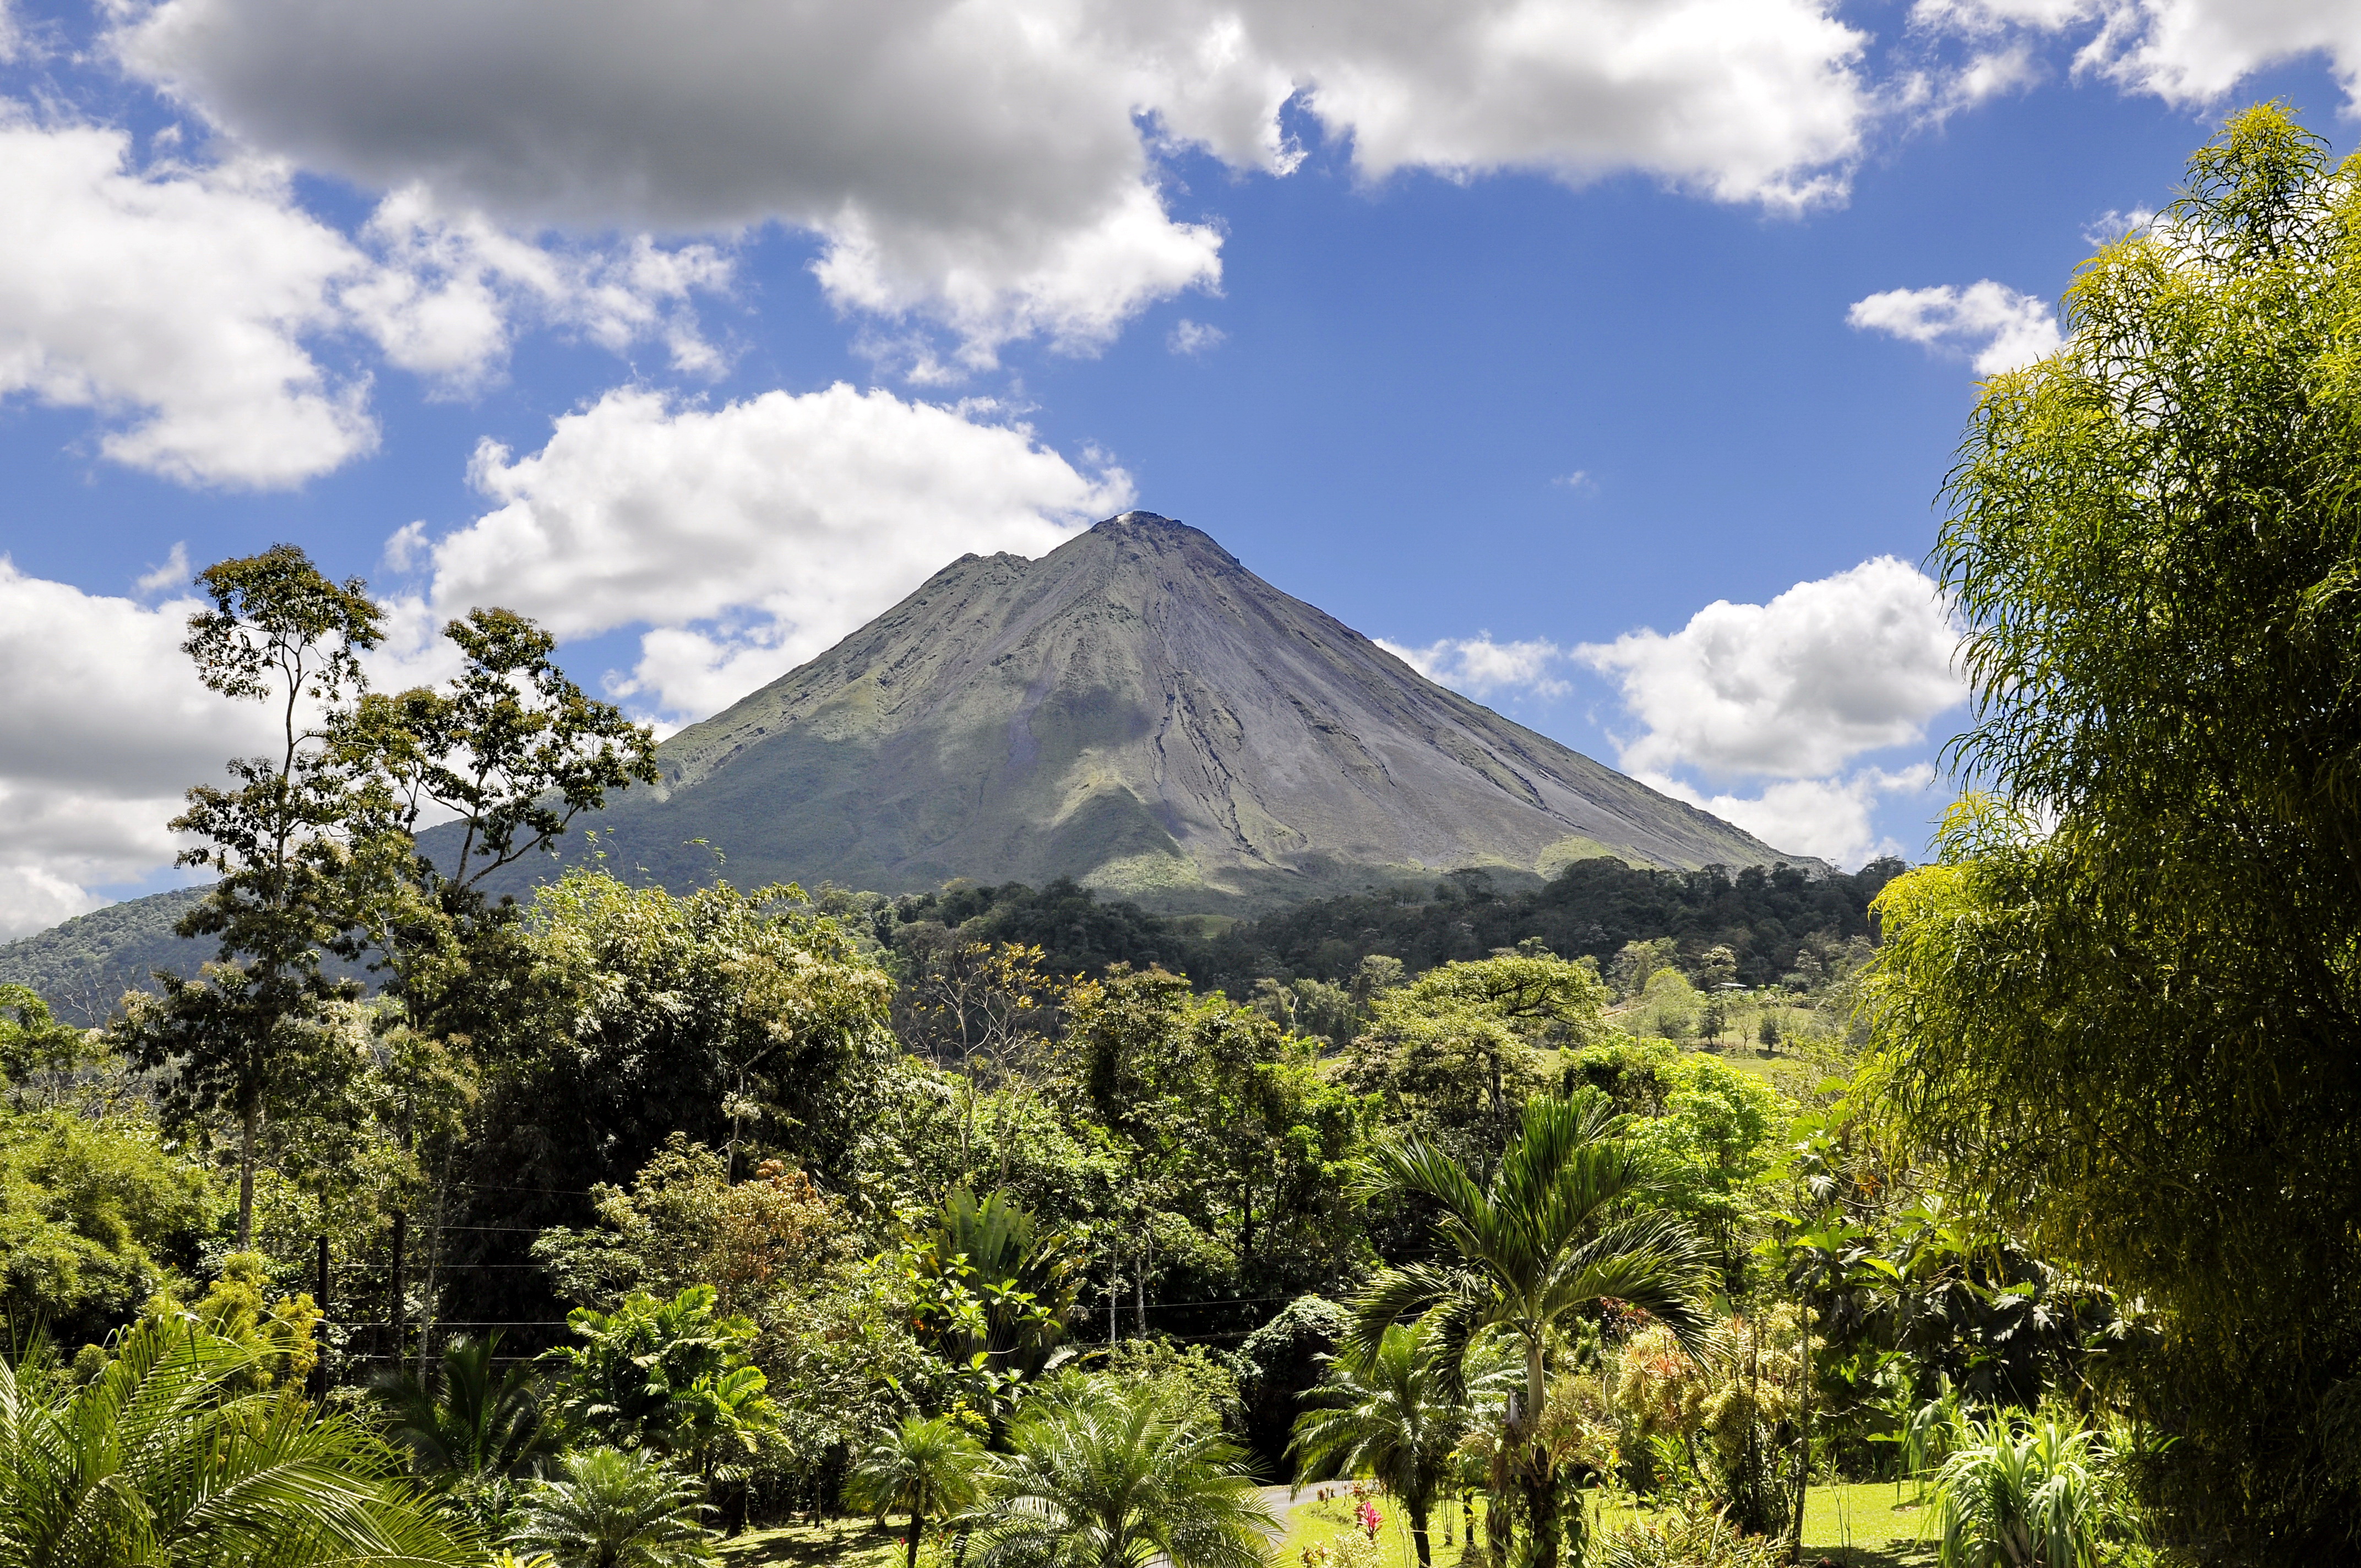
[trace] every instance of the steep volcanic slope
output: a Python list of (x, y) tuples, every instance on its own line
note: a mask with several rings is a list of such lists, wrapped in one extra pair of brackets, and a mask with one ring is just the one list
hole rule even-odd
[(1665, 797), (1430, 682), (1358, 633), (1259, 580), (1202, 532), (1136, 511), (1101, 524), (1040, 559), (966, 556), (822, 655), (664, 744), (659, 788), (631, 791), (600, 818), (609, 860), (678, 886), (713, 875), (718, 850), (739, 885), (787, 878), (892, 891), (930, 889), (953, 877), (1038, 883), (1061, 874), (1168, 909), (1235, 909), (1358, 887), (1373, 879), (1478, 863), (1551, 871), (1570, 859), (1609, 853), (1655, 866), (1748, 865), (1791, 860), (1716, 817)]

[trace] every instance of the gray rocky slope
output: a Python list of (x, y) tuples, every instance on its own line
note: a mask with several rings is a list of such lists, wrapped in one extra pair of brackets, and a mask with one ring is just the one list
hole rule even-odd
[(780, 878), (890, 891), (928, 890), (954, 878), (1041, 883), (1061, 874), (1161, 909), (1239, 912), (1468, 864), (1552, 873), (1567, 861), (1601, 854), (1666, 868), (1800, 861), (1433, 683), (1356, 631), (1263, 582), (1198, 529), (1137, 510), (1100, 524), (1041, 558), (963, 556), (832, 649), (662, 746), (662, 784), (629, 792), (598, 819), (610, 869), (635, 869), (675, 887), (722, 872), (741, 887)]

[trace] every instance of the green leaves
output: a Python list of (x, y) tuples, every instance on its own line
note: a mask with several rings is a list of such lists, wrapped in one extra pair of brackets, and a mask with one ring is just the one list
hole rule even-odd
[(519, 1549), (549, 1552), (563, 1568), (684, 1568), (711, 1561), (699, 1523), (698, 1485), (649, 1453), (600, 1446), (566, 1456), (555, 1477), (527, 1491), (522, 1523), (512, 1541)]
[(1684, 1223), (1650, 1208), (1658, 1192), (1653, 1175), (1621, 1135), (1624, 1125), (1602, 1093), (1587, 1089), (1567, 1099), (1538, 1098), (1525, 1105), (1520, 1138), (1509, 1146), (1490, 1184), (1480, 1188), (1456, 1161), (1415, 1140), (1380, 1145), (1369, 1157), (1362, 1185), (1367, 1195), (1422, 1196), (1441, 1206), (1438, 1228), (1461, 1256), (1457, 1271), (1425, 1266), (1383, 1270), (1356, 1302), (1355, 1334), (1364, 1354), (1375, 1352), (1388, 1325), (1440, 1306), (1444, 1342), (1461, 1347), (1479, 1330), (1497, 1327), (1516, 1334), (1537, 1356), (1551, 1329), (1570, 1314), (1610, 1296), (1653, 1312), (1686, 1339), (1703, 1331), (1701, 1299), (1708, 1286), (1704, 1251)]
[(2083, 265), (2065, 302), (2070, 337), (2055, 356), (1990, 384), (1962, 441), (1936, 561), (1963, 620), (1976, 718), (1954, 755), (1991, 795), (1967, 799), (1943, 824), (1940, 862), (1891, 883), (1877, 906), (1886, 939), (1867, 987), (1886, 1075), (1883, 1111), (1953, 1185), (2044, 1251), (2169, 1314), (2162, 1343), (2119, 1364), (2139, 1393), (2188, 1421), (2191, 1438), (2162, 1468), (2186, 1520), (2303, 1537), (2361, 1513), (2361, 1485), (2319, 1449), (2319, 1404), (2361, 1365), (2361, 1329), (2341, 1307), (2361, 1286), (2348, 1218), (2361, 1203), (2361, 1125), (2352, 1068), (2361, 977), (2361, 618), (2351, 613), (2361, 549), (2361, 164), (2332, 164), (2323, 142), (2275, 104), (2241, 112), (2191, 161), (2186, 195), (2148, 229), (2102, 249)]
[(125, 1563), (169, 1563), (223, 1568), (257, 1563), (286, 1568), (367, 1562), (456, 1565), (478, 1562), (481, 1547), (450, 1530), (402, 1484), (387, 1479), (390, 1455), (363, 1428), (276, 1393), (248, 1392), (268, 1350), (224, 1337), (186, 1318), (150, 1318), (125, 1332), (98, 1376), (69, 1392), (30, 1387), (0, 1361), (0, 1566), (14, 1568), (115, 1568)]
[(1397, 1324), (1366, 1354), (1332, 1357), (1325, 1377), (1294, 1423), (1290, 1453), (1295, 1455), (1297, 1485), (1345, 1477), (1372, 1476), (1404, 1503), (1416, 1531), (1422, 1535), (1428, 1510), (1454, 1472), (1457, 1443), (1472, 1420), (1461, 1381), (1437, 1368), (1428, 1333), (1422, 1328)]
[(988, 1508), (974, 1518), (983, 1544), (978, 1568), (1142, 1568), (1160, 1554), (1177, 1568), (1264, 1568), (1266, 1538), (1278, 1528), (1244, 1469), (1244, 1453), (1215, 1432), (1174, 1418), (1148, 1388), (1116, 1389), (1093, 1383), (1034, 1401), (1009, 1434), (1014, 1454), (996, 1467), (987, 1487)]
[(387, 1412), (387, 1437), (409, 1454), (414, 1471), (438, 1486), (535, 1475), (557, 1452), (555, 1429), (546, 1421), (542, 1380), (526, 1365), (500, 1372), (495, 1359), (501, 1335), (496, 1331), (486, 1337), (456, 1339), (442, 1352), (443, 1376), (439, 1388), (429, 1390), (412, 1372), (394, 1371), (380, 1376), (371, 1389)]
[(634, 1292), (611, 1314), (578, 1307), (568, 1317), (569, 1327), (585, 1343), (554, 1349), (548, 1359), (562, 1371), (559, 1409), (567, 1425), (618, 1443), (713, 1464), (749, 1453), (777, 1415), (765, 1393), (767, 1378), (750, 1360), (755, 1325), (744, 1317), (716, 1317), (714, 1287), (697, 1284), (665, 1301)]
[(580, 813), (602, 807), (608, 795), (634, 782), (655, 783), (654, 741), (649, 727), (630, 722), (617, 707), (591, 699), (554, 663), (555, 639), (528, 620), (506, 609), (478, 608), (444, 628), (465, 664), (445, 689), (415, 688), (394, 695), (363, 696), (334, 727), (339, 759), (368, 784), (373, 828), (409, 839), (423, 810), (458, 817), (462, 839), (446, 870), (421, 859), (408, 872), (430, 889), (466, 890), (491, 872), (546, 846)]
[(923, 1419), (913, 1415), (878, 1434), (861, 1453), (844, 1486), (844, 1499), (850, 1506), (882, 1516), (897, 1508), (910, 1515), (909, 1554), (914, 1561), (918, 1536), (927, 1521), (972, 1508), (980, 1499), (987, 1461), (975, 1437), (947, 1415)]

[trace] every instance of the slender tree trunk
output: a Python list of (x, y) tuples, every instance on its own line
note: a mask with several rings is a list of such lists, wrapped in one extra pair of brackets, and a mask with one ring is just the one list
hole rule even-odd
[(1563, 1538), (1554, 1474), (1547, 1456), (1537, 1442), (1527, 1448), (1524, 1481), (1527, 1508), (1530, 1568), (1558, 1568), (1563, 1546)]
[(1538, 1332), (1528, 1338), (1526, 1404), (1513, 1438), (1521, 1452), (1520, 1465), (1528, 1517), (1529, 1555), (1532, 1568), (1557, 1568), (1561, 1541), (1555, 1469), (1537, 1435), (1546, 1401), (1546, 1377), (1542, 1340)]
[(390, 1284), (388, 1307), (388, 1319), (393, 1363), (397, 1373), (405, 1357), (406, 1311), (402, 1279), (407, 1226), (407, 1212), (399, 1211), (393, 1214), (390, 1250)]
[(259, 1112), (250, 1108), (242, 1113), (239, 1159), (239, 1203), (237, 1231), (237, 1247), (241, 1252), (251, 1249), (255, 1174), (258, 1136)]
[(1799, 1400), (1800, 1428), (1798, 1471), (1795, 1487), (1794, 1507), (1788, 1532), (1789, 1560), (1800, 1559), (1802, 1533), (1810, 1472), (1814, 1384), (1811, 1339), (1814, 1314), (1808, 1292), (1804, 1293), (1800, 1329), (1801, 1388)]
[(906, 1568), (917, 1568), (921, 1530), (923, 1522), (923, 1514), (915, 1508), (911, 1514), (907, 1535)]
[(437, 1304), (436, 1297), (437, 1278), (445, 1245), (445, 1212), (447, 1201), (449, 1157), (446, 1153), (435, 1190), (427, 1245), (427, 1258), (423, 1294), (423, 1312), (417, 1373), (421, 1386), (426, 1387)]
[[(316, 1259), (316, 1293), (314, 1305), (320, 1315), (315, 1369), (317, 1397), (324, 1400), (332, 1387), (332, 1370), (329, 1358), (329, 1333), (330, 1238), (324, 1229), (317, 1238)], [(324, 1216), (325, 1207), (324, 1199), (322, 1205)]]
[(1428, 1510), (1422, 1503), (1406, 1500), (1406, 1509), (1419, 1568), (1431, 1568), (1431, 1556), (1428, 1526)]
[(1241, 1224), (1238, 1255), (1238, 1272), (1242, 1284), (1246, 1277), (1253, 1250), (1254, 1234), (1254, 1211), (1250, 1182), (1240, 1181)]
[(1485, 1519), (1486, 1546), (1492, 1568), (1508, 1568), (1512, 1545), (1513, 1512), (1507, 1495), (1498, 1493), (1492, 1497)]

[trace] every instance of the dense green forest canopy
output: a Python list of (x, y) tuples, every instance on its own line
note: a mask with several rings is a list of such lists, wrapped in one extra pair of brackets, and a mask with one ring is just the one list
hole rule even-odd
[(906, 926), (941, 926), (966, 938), (1040, 947), (1052, 971), (1091, 976), (1113, 962), (1162, 966), (1188, 975), (1202, 987), (1246, 996), (1260, 980), (1348, 982), (1372, 955), (1394, 958), (1411, 974), (1532, 941), (1561, 956), (1607, 963), (1632, 942), (1669, 941), (1676, 961), (1692, 969), (1715, 947), (1728, 949), (1732, 964), (1721, 980), (1747, 986), (1808, 985), (1824, 973), (1827, 952), (1874, 934), (1871, 905), (1903, 862), (1875, 860), (1856, 872), (1813, 873), (1793, 867), (1659, 872), (1605, 858), (1575, 861), (1546, 884), (1504, 894), (1481, 868), (1455, 872), (1427, 884), (1404, 884), (1354, 896), (1316, 900), (1210, 931), (1202, 918), (1159, 916), (1062, 881), (1043, 887), (954, 885), (940, 894), (895, 899), (889, 905), (822, 896), (822, 904), (849, 911), (866, 905), (878, 939), (899, 951), (926, 939)]

